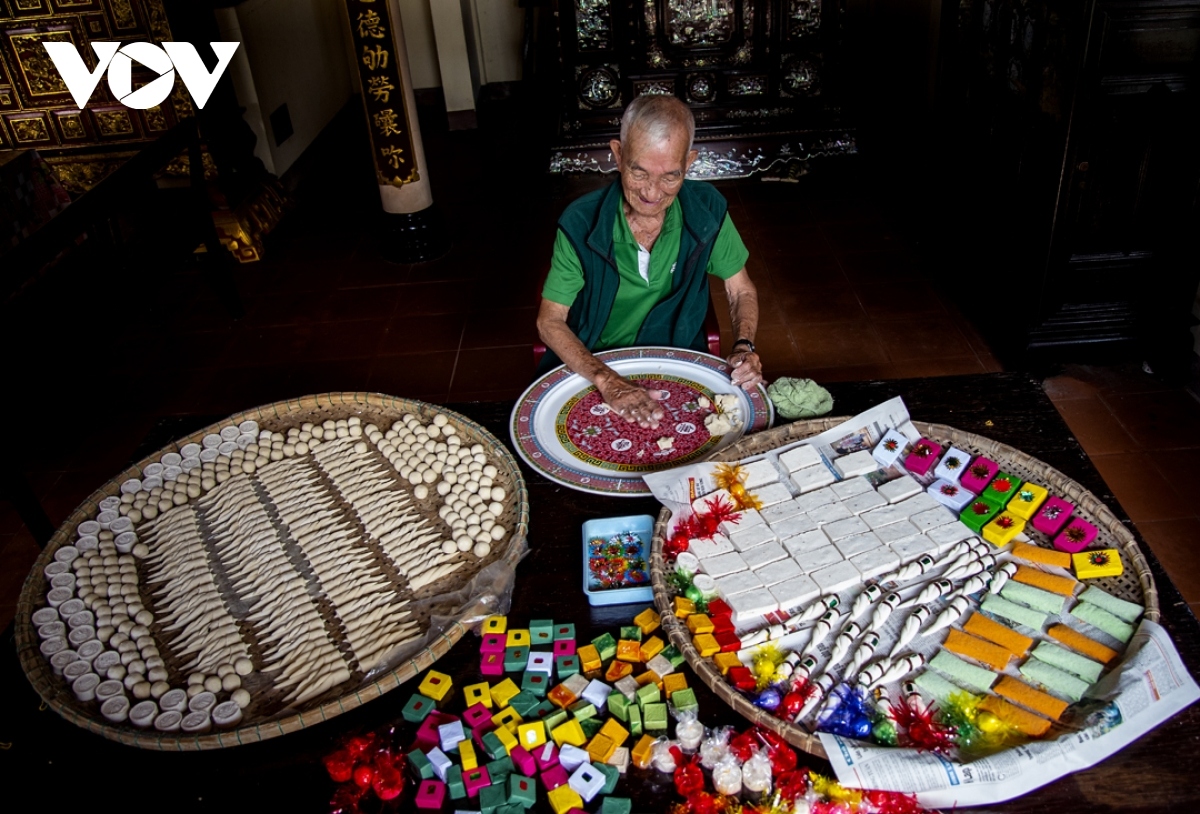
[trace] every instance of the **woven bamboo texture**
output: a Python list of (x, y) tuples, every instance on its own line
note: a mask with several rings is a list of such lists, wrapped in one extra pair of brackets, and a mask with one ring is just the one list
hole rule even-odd
[[(1003, 470), (1045, 487), (1076, 505), (1076, 513), (1096, 525), (1099, 533), (1092, 547), (1119, 549), (1126, 567), (1122, 576), (1088, 581), (1115, 595), (1145, 605), (1145, 618), (1157, 622), (1160, 617), (1158, 595), (1150, 569), (1132, 534), (1099, 499), (1076, 482), (1043, 462), (1007, 445), (944, 425), (913, 421), (914, 426), (926, 437), (995, 460)], [(737, 712), (751, 722), (776, 732), (798, 748), (820, 757), (827, 757), (819, 738), (802, 727), (783, 720), (756, 706), (727, 682), (710, 659), (702, 658), (694, 647), (686, 624), (674, 616), (671, 593), (666, 578), (668, 572), (662, 551), (671, 512), (664, 507), (658, 516), (652, 544), (651, 573), (656, 605), (662, 616), (662, 625), (670, 640), (683, 654), (700, 679)], [(748, 437), (712, 456), (712, 461), (733, 461), (748, 458), (819, 434), (844, 422), (847, 417), (830, 417), (796, 422)]]
[(116, 476), (86, 499), (60, 527), (38, 559), (23, 586), (16, 611), (15, 634), (19, 660), (31, 684), (51, 709), (80, 727), (114, 741), (141, 748), (164, 751), (195, 751), (221, 748), (266, 740), (304, 729), (340, 715), (389, 692), (435, 664), (466, 633), (467, 626), (456, 620), (422, 649), (384, 673), (347, 689), (342, 685), (294, 711), (258, 719), (247, 716), (234, 728), (200, 734), (166, 733), (110, 723), (99, 714), (97, 703), (79, 703), (63, 678), (54, 675), (48, 659), (42, 655), (30, 615), (45, 604), (47, 584), (43, 571), (60, 547), (69, 543), (79, 523), (96, 517), (100, 500), (119, 493), (122, 482), (140, 475), (146, 465), (231, 423), (255, 420), (263, 429), (284, 430), (304, 423), (359, 416), (364, 424), (375, 422), (382, 430), (408, 412), (427, 422), (441, 412), (456, 429), (466, 446), (481, 444), (505, 481), (514, 486), (506, 497), (504, 514), (498, 521), (511, 531), (507, 540), (476, 566), (459, 569), (452, 590), (459, 589), (486, 565), (500, 563), (512, 573), (523, 555), (528, 527), (528, 496), (524, 480), (513, 456), (490, 432), (463, 416), (434, 405), (380, 394), (335, 392), (278, 402), (245, 411), (172, 443)]

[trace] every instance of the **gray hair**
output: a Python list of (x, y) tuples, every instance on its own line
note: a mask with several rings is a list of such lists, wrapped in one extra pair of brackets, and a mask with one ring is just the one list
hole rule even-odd
[(654, 95), (642, 95), (633, 100), (627, 107), (621, 119), (620, 142), (627, 146), (630, 134), (636, 129), (641, 131), (655, 143), (666, 141), (680, 127), (686, 132), (689, 151), (693, 147), (695, 124), (694, 116), (686, 104), (674, 96)]

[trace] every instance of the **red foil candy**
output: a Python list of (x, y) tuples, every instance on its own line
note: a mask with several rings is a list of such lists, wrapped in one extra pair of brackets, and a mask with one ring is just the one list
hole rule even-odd
[(330, 814), (360, 814), (360, 802), (365, 790), (351, 784), (344, 784), (336, 788), (330, 801)]
[(376, 771), (374, 767), (368, 764), (361, 763), (354, 768), (353, 775), (354, 783), (361, 788), (365, 789), (371, 787), (375, 779)]
[(324, 765), (331, 779), (336, 783), (345, 783), (351, 779), (354, 771), (355, 758), (347, 749), (340, 749), (323, 758)]
[(699, 765), (697, 765), (698, 757), (685, 758), (679, 747), (673, 746), (670, 751), (676, 762), (677, 767), (673, 776), (673, 780), (677, 791), (681, 796), (688, 797), (694, 793), (703, 791), (705, 780), (703, 773)]
[(404, 785), (404, 776), (394, 766), (386, 765), (376, 769), (375, 776), (372, 783), (372, 788), (377, 796), (384, 801), (393, 800), (401, 795)]

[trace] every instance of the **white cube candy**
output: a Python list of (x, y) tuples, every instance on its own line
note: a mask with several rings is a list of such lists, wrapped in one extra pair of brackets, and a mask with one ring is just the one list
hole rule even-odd
[(773, 562), (786, 558), (789, 554), (777, 543), (771, 542), (741, 553), (743, 558), (750, 570), (756, 570)]
[(858, 569), (864, 581), (869, 580), (894, 570), (899, 567), (902, 558), (894, 551), (884, 546), (877, 548), (865, 551), (850, 558), (849, 562)]
[(810, 512), (822, 506), (839, 502), (839, 499), (830, 487), (797, 496), (793, 501), (797, 507), (801, 512)]
[(936, 505), (935, 507), (912, 516), (909, 520), (923, 532), (950, 523), (958, 522), (956, 514), (942, 505)]
[(765, 587), (762, 581), (754, 572), (746, 570), (733, 573), (716, 579), (717, 589), (721, 596), (725, 598), (754, 589)]
[(887, 500), (874, 491), (871, 491), (843, 500), (843, 505), (851, 512), (856, 515), (877, 507), (888, 504)]
[(952, 446), (943, 453), (941, 459), (934, 469), (934, 475), (938, 478), (957, 483), (962, 474), (966, 469), (971, 457), (969, 453), (956, 447)]
[(863, 475), (878, 469), (879, 465), (868, 450), (861, 450), (838, 458), (833, 461), (834, 466), (842, 479)]
[(802, 444), (779, 454), (779, 463), (791, 472), (823, 463), (821, 456), (814, 446), (810, 444)]
[(460, 720), (453, 722), (439, 726), (438, 731), (440, 747), (443, 752), (448, 752), (457, 750), (458, 745), (462, 740), (466, 739), (465, 731)]
[(962, 523), (955, 523), (942, 526), (929, 530), (926, 534), (938, 547), (938, 551), (944, 551), (958, 542), (975, 538), (974, 532)]
[(810, 518), (820, 526), (824, 526), (832, 523), (850, 518), (855, 516), (840, 502), (827, 504), (816, 508), (807, 513)]
[(438, 778), (444, 782), (449, 769), (453, 766), (453, 762), (439, 747), (434, 747), (427, 752), (426, 756), (432, 766), (433, 771)]
[(816, 521), (806, 514), (798, 514), (775, 523), (770, 526), (780, 540), (816, 529), (819, 527)]
[(735, 549), (743, 551), (759, 546), (776, 539), (775, 533), (765, 524), (760, 524), (743, 530), (741, 529), (732, 533), (729, 538)]
[(893, 544), (889, 547), (905, 562), (910, 561), (926, 553), (934, 554), (939, 551), (938, 545), (926, 535), (918, 534)]
[(771, 506), (762, 510), (760, 516), (766, 523), (773, 526), (777, 521), (794, 516), (802, 512), (794, 500), (788, 500)]
[(906, 520), (901, 521), (873, 529), (873, 533), (886, 545), (891, 545), (902, 540), (920, 533), (919, 529)]
[(954, 512), (958, 513), (976, 498), (975, 494), (967, 490), (954, 481), (940, 478), (930, 485), (927, 491), (934, 499)]
[(710, 576), (716, 578), (747, 569), (745, 562), (739, 554), (735, 552), (720, 555), (701, 560), (701, 569)]
[(907, 520), (910, 514), (904, 503), (883, 506), (864, 512), (860, 517), (870, 528), (875, 529), (902, 521)]
[(815, 550), (832, 546), (832, 541), (821, 530), (817, 529), (784, 540), (783, 545), (791, 556), (798, 558)]
[(764, 507), (771, 506), (792, 499), (791, 491), (781, 483), (772, 483), (750, 491), (752, 495), (760, 501)]
[(781, 474), (769, 460), (764, 459), (747, 464), (742, 464), (742, 468), (745, 474), (744, 486), (748, 489), (752, 489), (770, 483), (778, 482)]
[(712, 509), (712, 505), (737, 505), (731, 493), (724, 489), (719, 489), (715, 491), (696, 498), (692, 501), (692, 510), (697, 514), (705, 514), (710, 513)]
[(872, 456), (882, 467), (889, 467), (895, 464), (903, 455), (909, 443), (908, 439), (893, 427), (887, 431), (872, 451)]
[(647, 662), (647, 669), (653, 670), (660, 677), (676, 671), (672, 662), (660, 653)]
[(834, 541), (857, 534), (861, 534), (870, 531), (869, 527), (860, 517), (852, 516), (845, 519), (826, 524), (821, 529)]
[(558, 758), (559, 763), (567, 772), (572, 772), (580, 766), (590, 762), (590, 756), (587, 751), (568, 743), (564, 743), (559, 751)]
[(829, 469), (823, 466), (813, 466), (791, 473), (791, 481), (802, 495), (833, 483), (838, 480)]
[(764, 586), (768, 587), (802, 575), (803, 571), (795, 561), (788, 556), (783, 559), (772, 562), (752, 572), (761, 579)]
[(585, 690), (581, 693), (580, 697), (597, 707), (597, 709), (603, 709), (606, 705), (607, 698), (613, 690), (611, 686), (604, 682), (597, 679), (592, 679), (589, 683)]
[(870, 481), (863, 477), (855, 477), (841, 481), (830, 486), (830, 491), (834, 493), (837, 498), (843, 501), (858, 495), (875, 491)]
[(862, 581), (862, 577), (858, 569), (848, 561), (841, 560), (810, 573), (809, 574), (822, 594), (836, 594)]
[(880, 486), (877, 491), (888, 503), (897, 503), (919, 494), (922, 490), (921, 485), (907, 473)]
[(573, 790), (586, 802), (591, 802), (595, 796), (602, 791), (607, 782), (607, 776), (589, 762), (581, 765), (568, 777), (568, 785)]
[(849, 559), (860, 553), (884, 546), (877, 536), (870, 532), (857, 534), (838, 540), (834, 544), (845, 559)]
[(751, 509), (737, 511), (738, 519), (735, 521), (722, 521), (718, 527), (721, 533), (727, 535), (733, 531), (739, 529), (743, 529), (762, 524), (765, 522), (762, 516), (757, 510)]
[(769, 590), (778, 603), (780, 610), (789, 611), (808, 604), (817, 598), (820, 594), (819, 588), (811, 578), (806, 575), (801, 575), (772, 586)]
[(940, 505), (928, 494), (923, 491), (914, 496), (895, 505), (904, 507), (910, 517), (926, 510), (932, 509)]
[(799, 567), (806, 573), (810, 574), (831, 564), (845, 559), (833, 544), (818, 548), (816, 548), (794, 558)]
[(713, 557), (734, 552), (735, 550), (731, 542), (724, 535), (717, 534), (711, 539), (690, 539), (688, 548), (690, 552), (702, 560)]
[(554, 654), (549, 652), (531, 651), (528, 658), (526, 670), (536, 672), (544, 673), (548, 675), (552, 673), (554, 668)]
[(736, 595), (727, 602), (732, 610), (734, 623), (743, 623), (776, 611), (779, 607), (778, 601), (766, 588)]

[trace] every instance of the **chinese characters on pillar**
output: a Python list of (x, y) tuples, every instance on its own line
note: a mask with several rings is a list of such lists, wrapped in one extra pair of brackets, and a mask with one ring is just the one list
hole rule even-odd
[(409, 114), (406, 108), (398, 64), (395, 57), (391, 17), (386, 0), (345, 0), (362, 88), (376, 171), (380, 183), (399, 186), (419, 180), (410, 134)]

